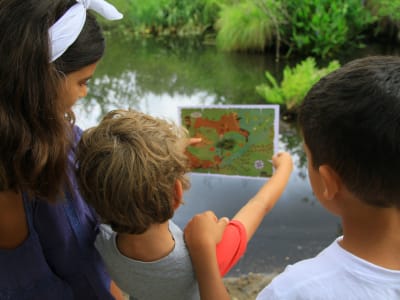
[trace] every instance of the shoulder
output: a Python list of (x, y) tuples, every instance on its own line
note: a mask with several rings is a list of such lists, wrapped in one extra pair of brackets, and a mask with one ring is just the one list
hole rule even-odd
[(382, 268), (360, 258), (341, 248), (338, 242), (341, 238), (341, 236), (328, 247), (323, 250), (320, 254), (313, 258), (301, 261), (293, 265), (286, 268), (284, 272), (277, 276), (258, 296), (258, 300), (266, 299), (271, 300), (277, 299), (281, 300), (313, 300), (362, 299), (368, 300), (383, 299), (397, 299), (400, 292), (400, 272)]
[[(332, 258), (335, 256), (334, 251), (335, 246), (332, 244), (315, 257), (300, 261), (292, 265), (287, 266), (285, 270), (274, 278), (271, 283), (260, 292), (256, 300), (269, 299), (271, 300), (276, 299), (323, 299), (322, 295), (326, 294), (326, 287), (332, 284), (331, 278), (335, 278), (342, 270), (341, 264), (337, 263), (337, 259)], [(322, 298), (318, 298), (319, 294)]]

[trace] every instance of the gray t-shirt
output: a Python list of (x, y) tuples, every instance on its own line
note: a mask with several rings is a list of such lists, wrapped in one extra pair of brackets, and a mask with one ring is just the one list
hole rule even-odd
[(169, 225), (169, 229), (175, 241), (175, 246), (172, 252), (165, 257), (159, 260), (151, 262), (143, 262), (129, 258), (120, 253), (116, 244), (116, 233), (112, 231), (110, 227), (106, 225), (101, 225), (101, 230), (96, 241), (96, 246), (105, 262), (108, 271), (111, 277), (120, 288), (134, 299), (141, 300), (161, 299), (166, 300), (181, 300), (200, 299), (198, 287), (190, 257), (184, 241), (182, 230), (170, 220)]

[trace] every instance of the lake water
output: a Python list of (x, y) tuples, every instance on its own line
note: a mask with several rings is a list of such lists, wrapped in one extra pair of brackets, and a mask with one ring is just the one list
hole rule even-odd
[[(76, 105), (77, 124), (83, 128), (87, 128), (96, 124), (104, 113), (116, 108), (134, 108), (149, 114), (178, 121), (178, 106), (185, 105), (229, 104), (266, 104), (255, 92), (255, 86), (264, 82), (264, 72), (268, 70), (279, 77), (283, 66), (288, 62), (275, 63), (273, 55), (262, 54), (224, 53), (219, 52), (212, 46), (207, 46), (194, 39), (171, 41), (148, 39), (134, 41), (108, 35), (106, 54), (89, 86), (89, 95)], [(340, 220), (324, 210), (314, 196), (310, 188), (301, 141), (296, 126), (280, 121), (279, 149), (288, 151), (293, 155), (295, 167), (286, 190), (270, 214), (266, 216), (260, 227), (248, 245), (246, 254), (227, 276), (235, 276), (251, 272), (270, 273), (281, 270), (286, 265), (314, 255), (333, 241), (341, 233)], [(185, 204), (175, 213), (174, 221), (183, 228), (192, 215), (207, 210), (213, 210), (217, 215), (230, 217), (253, 196), (263, 183), (262, 179), (224, 178), (195, 174), (191, 174), (192, 188), (184, 194)], [(369, 49), (369, 53), (383, 53), (382, 48)], [(364, 55), (362, 51), (358, 51), (358, 56)]]

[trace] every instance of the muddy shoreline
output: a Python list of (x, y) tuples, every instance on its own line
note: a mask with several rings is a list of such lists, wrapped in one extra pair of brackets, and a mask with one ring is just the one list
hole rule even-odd
[(251, 273), (238, 277), (228, 277), (224, 278), (224, 283), (230, 295), (232, 300), (252, 300), (256, 299), (257, 294), (267, 285), (271, 282), (270, 281), (279, 273), (273, 274), (269, 274), (269, 275), (257, 273)]

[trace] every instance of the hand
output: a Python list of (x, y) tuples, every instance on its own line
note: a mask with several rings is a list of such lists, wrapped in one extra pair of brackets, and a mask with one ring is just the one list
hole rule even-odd
[(215, 247), (217, 243), (221, 240), (224, 231), (230, 219), (224, 217), (218, 220), (215, 214), (211, 211), (207, 211), (200, 214), (195, 215), (187, 224), (184, 230), (184, 234), (186, 243), (189, 249), (197, 248), (209, 245)]
[(115, 283), (114, 281), (111, 281), (110, 287), (110, 291), (115, 300), (124, 300), (125, 298), (122, 291), (119, 288)]
[(200, 138), (190, 138), (189, 141), (189, 145), (192, 146), (197, 144), (201, 142), (203, 140)]
[(200, 214), (195, 215), (188, 223), (184, 230), (184, 234), (187, 246), (189, 250), (192, 262), (196, 275), (199, 286), (200, 298), (206, 300), (228, 300), (230, 297), (223, 283), (218, 266), (216, 251), (216, 245), (221, 239), (226, 226), (229, 221), (227, 218), (218, 219), (214, 213), (210, 211), (207, 211)]
[(289, 170), (289, 172), (291, 172), (293, 168), (293, 164), (291, 155), (287, 152), (279, 152), (272, 157), (272, 163), (275, 169), (277, 170), (282, 167), (288, 168)]

